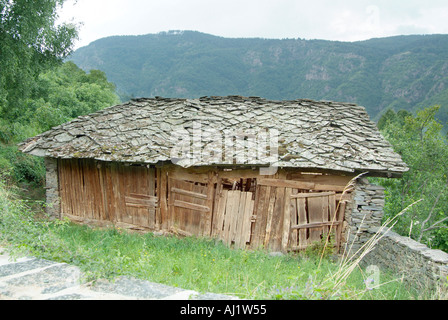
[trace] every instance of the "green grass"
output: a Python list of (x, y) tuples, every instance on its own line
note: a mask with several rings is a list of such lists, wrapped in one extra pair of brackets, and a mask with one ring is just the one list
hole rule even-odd
[(85, 281), (94, 281), (99, 278), (112, 279), (124, 275), (197, 291), (229, 294), (248, 299), (424, 299), (423, 294), (405, 286), (397, 277), (381, 269), (380, 288), (368, 290), (365, 283), (365, 271), (357, 267), (341, 285), (337, 284), (339, 278), (334, 278), (340, 268), (339, 262), (325, 257), (321, 262), (319, 255), (304, 254), (273, 256), (261, 250), (257, 251), (236, 250), (228, 248), (218, 241), (191, 237), (183, 238), (172, 236), (156, 236), (151, 233), (141, 234), (113, 228), (99, 229), (58, 220), (51, 222), (46, 219), (36, 219), (36, 216), (23, 201), (13, 198), (10, 192), (0, 186), (0, 243), (8, 244), (13, 253), (19, 252), (79, 266), (85, 275)]

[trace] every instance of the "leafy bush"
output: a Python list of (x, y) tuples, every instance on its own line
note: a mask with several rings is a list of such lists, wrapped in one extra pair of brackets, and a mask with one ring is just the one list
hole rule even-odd
[(442, 126), (435, 117), (441, 106), (434, 106), (420, 110), (414, 115), (402, 110), (397, 112), (389, 111), (382, 116), (378, 125), (385, 137), (402, 157), (403, 161), (407, 163), (409, 170), (399, 179), (376, 179), (376, 182), (381, 184), (386, 188), (385, 193), (386, 197), (385, 214), (386, 219), (393, 216), (415, 201), (422, 199), (408, 214), (401, 216), (395, 227), (396, 232), (404, 236), (409, 236), (433, 248), (437, 248), (448, 252), (448, 143), (442, 132)]
[(16, 183), (25, 182), (31, 182), (38, 185), (43, 185), (45, 177), (45, 167), (43, 159), (41, 158), (28, 155), (19, 152), (16, 146), (8, 146), (0, 144), (0, 169), (3, 174), (8, 174)]

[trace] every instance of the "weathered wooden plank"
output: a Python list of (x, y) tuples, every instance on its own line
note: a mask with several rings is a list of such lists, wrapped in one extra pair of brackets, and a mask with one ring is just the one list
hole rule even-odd
[(189, 173), (184, 170), (184, 169), (176, 167), (172, 167), (168, 170), (170, 170), (170, 176), (171, 178), (183, 181), (189, 181), (203, 183), (207, 183), (209, 179), (208, 174), (207, 172), (203, 173)]
[[(298, 224), (305, 224), (309, 223), (308, 221), (306, 209), (306, 198), (297, 198)], [(307, 235), (308, 233), (306, 229), (302, 229), (298, 231), (298, 246), (307, 246), (308, 244), (308, 239)]]
[(271, 186), (265, 186), (257, 185), (256, 196), (258, 192), (258, 200), (255, 204), (256, 212), (256, 220), (254, 225), (254, 229), (253, 236), (251, 242), (251, 247), (255, 249), (259, 249), (260, 247), (264, 245), (264, 241), (266, 234), (266, 228), (268, 212), (269, 202), (271, 191)]
[(326, 184), (318, 183), (307, 180), (308, 181), (296, 180), (289, 180), (277, 179), (265, 178), (261, 178), (256, 182), (261, 185), (267, 185), (277, 187), (285, 187), (301, 189), (305, 190), (328, 191), (342, 192), (345, 188), (345, 185), (330, 184)]
[(251, 239), (251, 231), (253, 222), (253, 218), (255, 200), (252, 199), (252, 193), (250, 193), (250, 195), (246, 201), (248, 201), (248, 203), (246, 203), (245, 220), (245, 226), (243, 229), (243, 235), (244, 243), (250, 243)]
[(192, 219), (192, 227), (191, 231), (196, 233), (196, 235), (208, 237), (210, 236), (211, 228), (211, 216), (213, 208), (213, 203), (214, 183), (212, 182), (213, 176), (210, 171), (209, 177), (210, 179), (206, 185), (196, 184), (192, 184), (191, 189), (192, 192), (206, 194), (208, 199), (203, 199), (191, 197), (190, 198), (192, 203), (204, 206), (210, 209), (207, 211), (201, 211), (200, 215), (191, 214), (190, 216)]
[(189, 196), (202, 199), (207, 199), (207, 194), (198, 193), (190, 191), (184, 190), (185, 189), (176, 188), (172, 187), (174, 188), (171, 188), (171, 192), (173, 192), (175, 193)]
[(103, 209), (102, 214), (100, 218), (104, 221), (110, 220), (108, 209), (108, 199), (105, 180), (105, 168), (104, 164), (101, 163), (98, 169), (99, 181), (99, 185), (102, 198), (102, 205)]
[(132, 202), (140, 204), (144, 204), (155, 205), (158, 203), (158, 198), (154, 196), (145, 195), (139, 194), (135, 194), (131, 193), (129, 196), (125, 196), (125, 201), (128, 202)]
[[(137, 205), (138, 205), (141, 207), (145, 207), (148, 209), (153, 208), (151, 209), (155, 209), (158, 205), (158, 203), (157, 198), (153, 197), (156, 199), (144, 199), (131, 197), (125, 196), (125, 202), (126, 206)], [(146, 213), (149, 215), (149, 212)]]
[[(336, 218), (340, 221), (344, 221), (345, 217), (345, 213), (346, 205), (345, 201), (341, 201), (338, 206), (337, 209)], [(342, 241), (342, 235), (343, 223), (340, 223), (337, 227), (335, 233), (335, 244), (338, 249), (339, 249)]]
[[(303, 181), (315, 183), (318, 188), (325, 185), (330, 186), (345, 187), (350, 181), (354, 176), (343, 176), (327, 174), (316, 174), (294, 173), (290, 173), (287, 175), (288, 179)], [(332, 190), (331, 188), (327, 190)]]
[(243, 194), (240, 190), (236, 190), (234, 191), (230, 191), (235, 195), (231, 222), (230, 229), (230, 241), (235, 243), (236, 241), (238, 227), (240, 226), (241, 222), (241, 215), (244, 210), (244, 205)]
[(83, 165), (83, 173), (85, 181), (85, 191), (88, 195), (87, 196), (89, 200), (88, 214), (91, 219), (99, 220), (98, 209), (97, 205), (98, 201), (97, 197), (98, 189), (96, 185), (96, 178), (95, 174), (96, 168), (94, 162), (89, 159), (85, 159)]
[(78, 159), (73, 159), (72, 164), (73, 173), (75, 177), (72, 182), (72, 185), (74, 185), (74, 190), (76, 190), (75, 197), (74, 201), (76, 209), (76, 212), (78, 216), (87, 218), (86, 209), (86, 208), (82, 200), (83, 199), (85, 199), (84, 191), (83, 186), (82, 173), (80, 164)]
[(283, 221), (283, 231), (281, 245), (282, 251), (286, 251), (288, 246), (291, 230), (290, 228), (291, 224), (291, 203), (292, 189), (290, 188), (285, 188), (284, 200)]
[(218, 179), (217, 175), (214, 170), (209, 172), (209, 177), (206, 189), (206, 196), (204, 205), (210, 208), (210, 211), (204, 212), (201, 218), (201, 225), (202, 235), (206, 237), (210, 237), (212, 232), (212, 218), (214, 202), (215, 189), (215, 185)]
[(212, 221), (211, 226), (211, 237), (216, 238), (218, 234), (217, 232), (218, 230), (217, 226), (219, 213), (217, 212), (218, 210), (219, 203), (221, 199), (221, 195), (223, 188), (221, 179), (218, 176), (217, 180), (214, 197), (213, 201), (214, 201), (213, 205), (213, 209), (211, 213), (211, 217)]
[[(149, 214), (148, 211), (149, 208), (156, 208), (156, 206), (152, 206), (143, 204), (131, 203), (126, 203), (126, 207), (128, 207), (127, 209), (129, 210), (129, 206), (130, 208), (134, 208), (143, 209), (146, 211), (148, 217)], [(136, 221), (137, 226), (140, 222), (142, 226), (149, 226), (147, 225), (149, 224), (142, 221)], [(136, 220), (136, 216), (134, 216), (134, 220)]]
[[(317, 223), (322, 223), (324, 215), (324, 207), (325, 207), (324, 203), (325, 201), (329, 202), (327, 197), (313, 197), (311, 198), (307, 198), (308, 208), (309, 222), (310, 224)], [(309, 244), (313, 243), (313, 242), (321, 240), (321, 236), (323, 232), (323, 227), (319, 228), (312, 228), (309, 232)]]
[[(180, 207), (173, 204), (177, 201), (182, 201), (188, 204), (191, 199), (192, 198), (181, 194), (178, 194), (171, 192), (170, 193), (172, 196), (173, 220), (173, 226), (178, 229), (187, 232), (192, 232), (191, 228), (192, 214), (191, 209), (184, 206)], [(187, 191), (191, 191), (192, 187), (192, 182), (188, 183), (184, 181), (177, 179), (170, 179), (172, 186), (169, 190), (176, 188), (183, 189)], [(197, 214), (201, 212), (196, 212)], [(189, 209), (191, 210), (184, 210)]]
[(286, 188), (277, 188), (276, 193), (276, 199), (274, 208), (274, 212), (272, 222), (272, 226), (271, 239), (270, 243), (269, 248), (274, 251), (281, 251), (282, 240), (283, 228), (284, 214), (285, 200), (284, 200)]
[(254, 244), (255, 232), (257, 221), (257, 216), (259, 211), (260, 191), (260, 187), (255, 184), (253, 207), (252, 213), (253, 212), (251, 219), (250, 239), (249, 246), (250, 248), (254, 248)]
[(267, 212), (266, 228), (265, 233), (264, 246), (267, 247), (271, 239), (272, 226), (273, 220), (275, 203), (277, 192), (277, 188), (274, 188), (271, 192), (270, 194)]
[(205, 206), (191, 203), (179, 200), (175, 200), (173, 205), (176, 207), (179, 207), (194, 210), (204, 212), (210, 212), (210, 208)]
[[(328, 199), (328, 203), (329, 207), (328, 210), (329, 214), (328, 217), (328, 221), (332, 222), (333, 221), (337, 221), (336, 210), (336, 195), (330, 195)], [(330, 233), (335, 231), (336, 230), (332, 227), (328, 229)]]
[(291, 188), (304, 189), (309, 190), (314, 189), (315, 184), (314, 183), (298, 181), (290, 180), (275, 179), (263, 178), (259, 178), (257, 182), (258, 185), (270, 186), (275, 187), (281, 187), (285, 188), (286, 187)]
[(234, 231), (236, 223), (238, 212), (240, 197), (241, 193), (238, 191), (228, 191), (226, 210), (224, 225), (224, 243), (230, 245), (233, 240)]
[(329, 226), (334, 225), (332, 226), (337, 226), (343, 223), (342, 221), (337, 221), (331, 222), (321, 222), (309, 223), (297, 225), (293, 225), (292, 224), (291, 229), (303, 229), (320, 228), (324, 226)]
[(170, 231), (173, 226), (174, 228), (175, 220), (175, 216), (174, 211), (175, 209), (173, 205), (174, 203), (174, 193), (168, 191), (172, 188), (175, 181), (174, 179), (171, 179), (170, 172), (167, 172), (166, 180), (167, 182), (167, 191), (168, 189), (167, 196), (168, 196), (166, 204), (167, 204), (167, 214), (166, 225), (165, 229)]
[(168, 210), (168, 205), (167, 192), (168, 184), (167, 173), (164, 168), (160, 168), (157, 172), (158, 172), (157, 179), (157, 194), (159, 198), (160, 202), (160, 219), (159, 223), (161, 226), (162, 230), (167, 230), (169, 225), (169, 218), (170, 218)]
[(321, 191), (319, 190), (326, 191), (331, 191), (340, 192), (344, 191), (345, 187), (346, 186), (331, 185), (317, 184), (316, 182), (314, 189), (314, 190)]
[(225, 213), (227, 202), (227, 198), (228, 190), (222, 190), (220, 194), (218, 196), (218, 203), (216, 207), (213, 221), (214, 229), (214, 236), (218, 238), (219, 239), (223, 240), (223, 233), (224, 227)]
[(118, 168), (120, 184), (117, 186), (120, 191), (120, 204), (121, 218), (120, 222), (131, 224), (135, 224), (133, 217), (133, 211), (126, 207), (125, 201), (125, 197), (129, 192), (131, 190), (131, 186), (133, 182), (133, 180), (131, 176), (133, 172), (131, 171), (130, 167), (125, 166), (121, 164), (118, 164)]
[(245, 243), (243, 233), (243, 228), (245, 224), (245, 216), (246, 206), (250, 206), (247, 200), (247, 195), (251, 196), (252, 195), (247, 192), (235, 191), (232, 192), (240, 192), (240, 197), (238, 207), (238, 211), (234, 219), (235, 223), (234, 225), (233, 236), (235, 247), (241, 249), (245, 247)]
[[(291, 200), (291, 204), (290, 213), (291, 214), (290, 223), (292, 225), (297, 225), (298, 223), (297, 203), (297, 199), (296, 198), (292, 198)], [(294, 246), (298, 245), (298, 231), (294, 230), (291, 229), (290, 236), (289, 246)], [(298, 190), (299, 189), (291, 189), (291, 195), (297, 194)]]
[(107, 209), (109, 220), (114, 222), (119, 220), (118, 219), (116, 200), (114, 184), (114, 180), (115, 180), (112, 175), (112, 165), (108, 163), (104, 168), (105, 180), (105, 191), (107, 199)]
[[(330, 221), (329, 210), (329, 197), (333, 195), (331, 194), (321, 198), (322, 204), (322, 220), (323, 222)], [(329, 230), (328, 226), (323, 226), (323, 234), (326, 238), (328, 235)]]
[(291, 198), (305, 198), (318, 197), (322, 197), (326, 196), (335, 195), (335, 192), (318, 192), (316, 193), (300, 193), (292, 195), (291, 194)]
[(101, 169), (101, 164), (96, 161), (93, 162), (94, 166), (95, 177), (94, 178), (95, 182), (96, 198), (97, 218), (100, 220), (105, 220), (105, 211), (104, 196)]

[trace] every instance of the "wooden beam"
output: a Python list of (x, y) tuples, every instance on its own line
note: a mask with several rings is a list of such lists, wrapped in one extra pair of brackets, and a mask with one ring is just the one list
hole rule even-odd
[(345, 190), (345, 185), (341, 185), (324, 183), (315, 182), (310, 180), (306, 181), (300, 180), (288, 180), (282, 179), (262, 178), (257, 179), (257, 184), (262, 185), (278, 187), (282, 187), (300, 189), (308, 190), (325, 191), (330, 191), (341, 192)]
[(170, 216), (169, 214), (167, 201), (168, 201), (167, 191), (168, 183), (167, 171), (163, 168), (159, 168), (161, 169), (157, 169), (157, 194), (159, 198), (160, 204), (160, 220), (161, 228), (166, 230), (169, 226), (169, 220)]
[(206, 194), (198, 193), (191, 191), (189, 191), (173, 187), (171, 188), (171, 192), (172, 192), (180, 194), (197, 198), (203, 199), (207, 199), (207, 195)]
[(342, 223), (342, 221), (336, 221), (334, 222), (318, 222), (305, 224), (295, 225), (291, 226), (291, 229), (302, 229), (313, 228), (317, 228), (325, 226), (332, 226), (330, 225), (336, 226)]
[(187, 202), (179, 200), (175, 200), (173, 206), (178, 207), (180, 207), (193, 210), (204, 212), (209, 212), (210, 210), (210, 208), (205, 206), (200, 205)]
[(292, 195), (291, 194), (291, 198), (306, 198), (317, 197), (321, 197), (335, 195), (335, 192), (322, 192), (318, 193), (300, 193)]
[(291, 207), (292, 189), (290, 188), (286, 188), (285, 191), (284, 200), (283, 221), (283, 230), (281, 248), (282, 246), (282, 251), (286, 251), (288, 246), (289, 238), (291, 230), (290, 228), (291, 222)]
[(315, 184), (314, 183), (298, 181), (289, 180), (273, 179), (265, 178), (261, 178), (257, 180), (257, 184), (260, 185), (270, 186), (277, 187), (284, 187), (289, 188), (304, 189), (309, 190), (314, 188)]

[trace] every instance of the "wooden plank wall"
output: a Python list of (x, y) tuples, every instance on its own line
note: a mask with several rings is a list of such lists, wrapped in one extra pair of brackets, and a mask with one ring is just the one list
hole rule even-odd
[(300, 175), (300, 180), (271, 179), (259, 178), (255, 198), (255, 206), (253, 231), (250, 244), (250, 248), (258, 248), (262, 247), (272, 251), (302, 250), (314, 243), (325, 239), (329, 233), (333, 234), (336, 248), (340, 246), (342, 234), (342, 226), (345, 210), (345, 201), (350, 200), (350, 193), (344, 190), (351, 177), (338, 177), (330, 182), (330, 176), (312, 175), (307, 179)]
[(156, 169), (143, 166), (126, 166), (116, 163), (99, 162), (88, 159), (58, 160), (59, 188), (61, 200), (61, 210), (62, 216), (66, 216), (76, 221), (83, 222), (108, 222), (137, 229), (148, 229), (157, 230), (160, 223), (160, 214), (157, 195)]
[(270, 251), (301, 250), (326, 236), (329, 232), (333, 233), (336, 246), (341, 245), (342, 235), (342, 222), (344, 218), (345, 202), (350, 197), (345, 188), (352, 177), (323, 174), (311, 174), (289, 170), (281, 170), (274, 176), (260, 176), (257, 170), (246, 169), (236, 170), (228, 170), (204, 168), (186, 169), (170, 165), (159, 168), (140, 166), (128, 166), (118, 163), (109, 163), (80, 159), (59, 160), (59, 176), (62, 214), (79, 221), (101, 221), (143, 230), (162, 230), (184, 235), (206, 236), (220, 239), (228, 245), (237, 248), (265, 248)]

